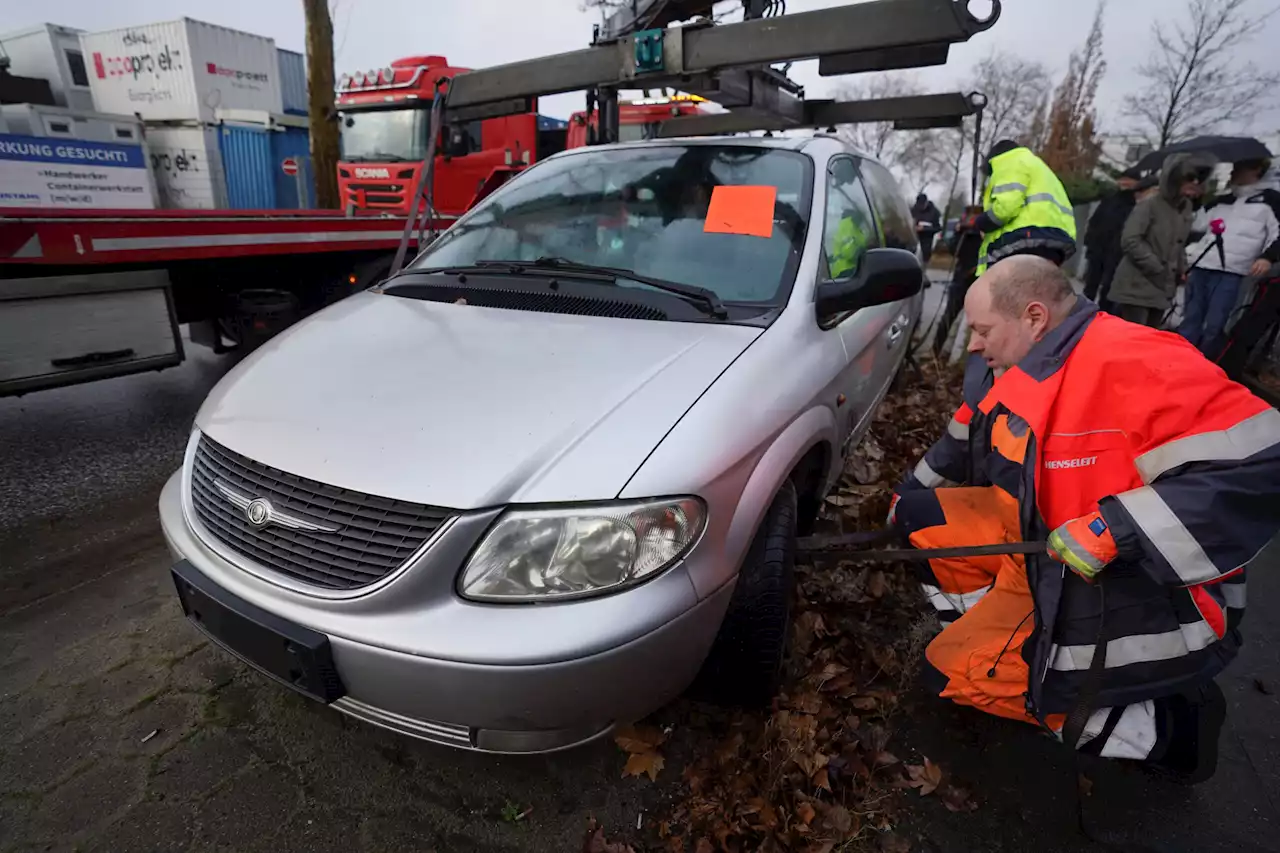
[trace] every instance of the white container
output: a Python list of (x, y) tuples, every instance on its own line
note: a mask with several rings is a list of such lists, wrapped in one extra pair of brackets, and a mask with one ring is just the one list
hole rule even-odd
[(107, 114), (61, 107), (30, 104), (10, 104), (0, 106), (0, 132), (38, 137), (72, 139), (129, 145), (143, 144), (144, 135), (142, 123), (132, 116)]
[(79, 40), (81, 30), (47, 23), (20, 31), (0, 35), (0, 55), (10, 59), (9, 72), (15, 76), (32, 77), (49, 81), (56, 105), (82, 110), (94, 110), (94, 104), (90, 88), (89, 74)]
[(150, 125), (145, 129), (152, 173), (162, 209), (217, 209), (227, 207), (226, 183), (216, 128), (203, 126), (162, 126)]
[(304, 54), (277, 48), (280, 77), (283, 112), (292, 115), (308, 115), (309, 105), (307, 79), (307, 72)]
[(81, 35), (81, 44), (89, 65), (89, 78), (96, 108), (103, 112), (136, 114), (146, 121), (185, 121), (212, 122), (217, 108), (261, 110), (274, 114), (282, 111), (279, 63), (274, 40), (184, 18), (176, 21)]

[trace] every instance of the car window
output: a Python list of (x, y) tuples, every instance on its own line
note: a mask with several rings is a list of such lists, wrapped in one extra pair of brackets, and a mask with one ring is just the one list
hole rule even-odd
[[(671, 144), (582, 150), (538, 164), (484, 200), (415, 260), (410, 269), (438, 268), (494, 260), (532, 260), (549, 255), (577, 263), (624, 269), (646, 276), (712, 289), (725, 302), (780, 304), (789, 292), (805, 241), (813, 180), (811, 158), (794, 151), (745, 145)], [(712, 221), (710, 205), (719, 194), (732, 222)], [(745, 196), (724, 192), (727, 187), (749, 189)], [(619, 285), (646, 288), (642, 283), (620, 279)]]
[(910, 209), (898, 183), (889, 171), (879, 164), (869, 161), (863, 161), (863, 175), (876, 213), (886, 247), (916, 251), (918, 242)]
[(864, 190), (859, 161), (851, 157), (840, 156), (832, 159), (828, 166), (826, 182), (826, 199), (824, 229), (824, 247), (829, 274), (833, 278), (843, 278), (856, 274), (866, 249), (880, 245), (873, 214)]

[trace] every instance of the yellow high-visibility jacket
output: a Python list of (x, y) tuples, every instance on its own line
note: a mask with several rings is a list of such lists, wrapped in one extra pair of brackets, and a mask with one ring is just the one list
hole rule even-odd
[(984, 213), (1000, 227), (986, 234), (980, 249), (977, 271), (980, 275), (989, 264), (1007, 256), (1032, 248), (1047, 247), (1060, 250), (1066, 258), (1075, 252), (1076, 224), (1070, 201), (1058, 177), (1041, 159), (1025, 147), (1018, 147), (991, 158), (991, 174), (983, 194)]

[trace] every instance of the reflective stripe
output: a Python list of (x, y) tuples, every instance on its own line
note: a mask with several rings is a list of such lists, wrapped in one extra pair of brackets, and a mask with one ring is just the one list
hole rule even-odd
[(1025, 193), (1029, 187), (1021, 183), (1011, 182), (992, 187), (990, 193), (992, 196), (1004, 192), (1017, 191)]
[(1153, 487), (1145, 486), (1115, 496), (1119, 502), (1184, 583), (1188, 585), (1213, 580), (1221, 574), (1202, 548)]
[(1239, 609), (1245, 609), (1246, 605), (1246, 583), (1222, 583), (1220, 587), (1225, 603), (1228, 608)]
[(996, 250), (989, 250), (988, 255), (982, 259), (981, 263), (993, 263), (1005, 257), (1010, 256), (1028, 248), (1049, 247), (1057, 248), (1063, 252), (1065, 257), (1070, 257), (1075, 251), (1075, 244), (1066, 240), (1042, 238), (1025, 238), (1004, 245)]
[(1059, 210), (1068, 215), (1074, 215), (1073, 209), (1060, 203), (1055, 196), (1050, 193), (1038, 193), (1027, 196), (1026, 201), (1029, 204), (1033, 202), (1050, 202), (1057, 206)]
[[(1179, 630), (1155, 634), (1132, 635), (1109, 641), (1107, 645), (1106, 669), (1141, 663), (1173, 659), (1208, 647), (1219, 640), (1211, 627), (1202, 620), (1193, 623), (1180, 625)], [(1050, 669), (1063, 672), (1086, 671), (1092, 663), (1095, 645), (1088, 644), (1071, 646), (1053, 646), (1050, 652)]]
[[(1150, 700), (1125, 706), (1114, 729), (1103, 744), (1099, 754), (1103, 757), (1141, 760), (1148, 757), (1155, 745), (1157, 733), (1154, 710), (1154, 703)], [(1080, 748), (1100, 735), (1113, 708), (1102, 708), (1091, 714), (1076, 747)], [(1061, 741), (1061, 730), (1057, 735)]]
[(952, 482), (931, 469), (926, 460), (922, 458), (915, 468), (913, 474), (921, 483), (925, 488), (937, 488)]
[(948, 425), (947, 430), (948, 434), (954, 438), (963, 441), (968, 440), (970, 433), (970, 426), (966, 423), (962, 423), (953, 417)]
[(1166, 443), (1137, 457), (1135, 464), (1144, 481), (1150, 483), (1166, 472), (1187, 463), (1205, 461), (1240, 461), (1280, 443), (1280, 411), (1269, 408), (1264, 411), (1246, 419), (1227, 429), (1189, 436)]
[(970, 593), (950, 593), (941, 591), (938, 587), (922, 583), (921, 587), (933, 607), (939, 611), (957, 611), (964, 614), (989, 592), (993, 585), (988, 586)]
[(1065, 525), (1055, 531), (1069, 553), (1060, 555), (1069, 562), (1074, 558), (1089, 567), (1097, 571), (1105, 567), (1107, 563), (1100, 560), (1083, 545), (1071, 531), (1069, 526)]

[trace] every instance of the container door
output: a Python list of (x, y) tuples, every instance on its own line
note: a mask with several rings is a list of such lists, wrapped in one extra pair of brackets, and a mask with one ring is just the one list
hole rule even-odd
[(309, 148), (309, 133), (304, 129), (291, 127), (282, 132), (271, 133), (271, 139), (273, 150), (272, 167), (277, 205), (283, 209), (309, 209), (314, 207), (313, 194), (313, 181)]
[(274, 181), (270, 172), (272, 160), (271, 132), (262, 128), (231, 125), (223, 125), (219, 134), (222, 163), (226, 181), (228, 207), (232, 209), (266, 210), (278, 208)]

